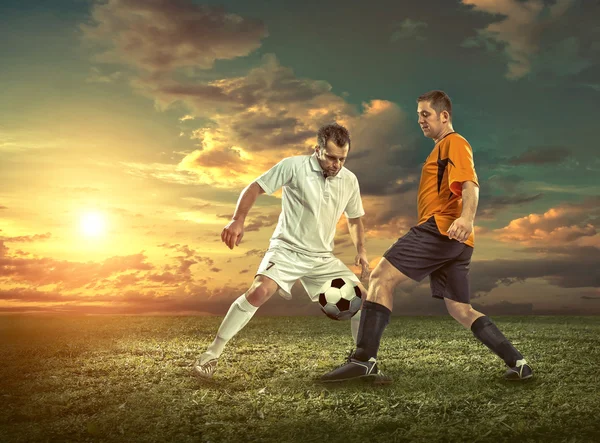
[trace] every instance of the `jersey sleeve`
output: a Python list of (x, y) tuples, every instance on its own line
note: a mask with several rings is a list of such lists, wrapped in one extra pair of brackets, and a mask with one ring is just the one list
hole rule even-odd
[(462, 183), (466, 181), (472, 181), (479, 187), (478, 180), (474, 165), (472, 148), (466, 140), (459, 138), (455, 138), (450, 141), (448, 169), (448, 183), (450, 191), (458, 196), (462, 196)]
[(267, 195), (271, 195), (282, 187), (290, 182), (294, 175), (295, 165), (296, 163), (293, 157), (289, 157), (282, 160), (260, 176), (254, 181), (264, 190)]
[(360, 188), (357, 180), (355, 177), (354, 182), (354, 189), (352, 193), (344, 211), (345, 216), (350, 219), (357, 218), (365, 215), (362, 203), (360, 192)]

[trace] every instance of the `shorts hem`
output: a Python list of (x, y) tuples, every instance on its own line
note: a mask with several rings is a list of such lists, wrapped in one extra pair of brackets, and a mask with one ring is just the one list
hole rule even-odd
[(439, 300), (447, 299), (460, 303), (470, 304), (470, 299), (466, 300), (468, 301), (459, 300), (448, 295), (437, 293), (432, 293), (432, 298), (441, 299)]

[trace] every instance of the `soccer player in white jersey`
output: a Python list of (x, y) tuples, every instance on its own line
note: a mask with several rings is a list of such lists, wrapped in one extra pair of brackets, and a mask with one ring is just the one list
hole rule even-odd
[[(325, 282), (333, 278), (346, 277), (359, 286), (364, 301), (366, 290), (354, 273), (340, 260), (333, 255), (334, 239), (337, 223), (343, 213), (347, 218), (350, 234), (357, 251), (354, 265), (361, 266), (361, 279), (369, 276), (369, 267), (364, 238), (364, 229), (361, 218), (364, 214), (357, 177), (343, 166), (351, 147), (350, 137), (346, 128), (335, 123), (319, 128), (317, 135), (317, 144), (313, 154), (285, 158), (259, 177), (241, 192), (233, 218), (224, 228), (221, 235), (222, 241), (231, 249), (240, 244), (244, 234), (244, 222), (258, 195), (265, 193), (269, 196), (282, 187), (282, 209), (277, 226), (271, 238), (269, 248), (259, 266), (252, 284), (248, 290), (233, 302), (218, 330), (214, 341), (193, 365), (193, 371), (198, 376), (211, 377), (216, 368), (218, 360), (227, 342), (245, 326), (257, 310), (276, 292), (287, 299), (291, 299), (291, 288), (299, 279), (312, 301), (318, 300), (318, 291)], [(360, 319), (360, 310), (351, 320), (351, 329), (355, 344)]]

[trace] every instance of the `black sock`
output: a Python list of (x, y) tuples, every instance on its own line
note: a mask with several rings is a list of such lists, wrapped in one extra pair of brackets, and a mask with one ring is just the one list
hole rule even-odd
[(522, 354), (518, 351), (487, 316), (483, 316), (476, 319), (471, 326), (471, 329), (476, 338), (477, 338), (504, 361), (509, 367), (513, 367), (516, 365), (516, 361), (523, 358)]
[(354, 354), (354, 358), (363, 361), (367, 361), (372, 357), (376, 357), (379, 348), (382, 335), (386, 327), (390, 320), (391, 312), (388, 308), (380, 304), (368, 301), (365, 301), (363, 304), (359, 328), (357, 338), (357, 348)]

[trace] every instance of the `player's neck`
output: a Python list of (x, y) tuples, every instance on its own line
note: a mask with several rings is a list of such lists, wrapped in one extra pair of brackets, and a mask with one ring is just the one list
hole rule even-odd
[(435, 143), (436, 144), (445, 137), (449, 134), (455, 132), (452, 126), (453, 125), (449, 125), (444, 131), (442, 131), (434, 141)]

